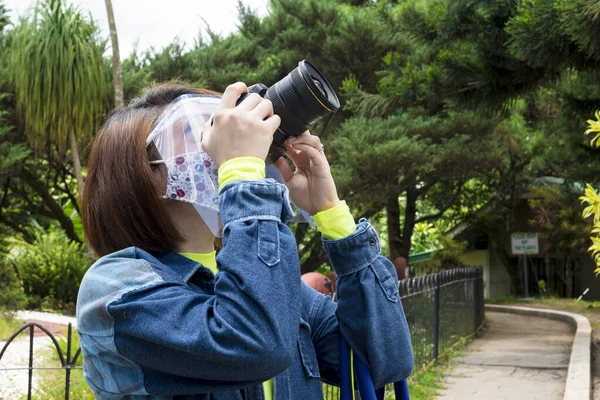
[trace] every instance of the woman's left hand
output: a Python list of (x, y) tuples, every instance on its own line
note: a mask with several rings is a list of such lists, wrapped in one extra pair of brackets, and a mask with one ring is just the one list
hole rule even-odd
[(313, 215), (334, 207), (340, 204), (336, 189), (335, 183), (331, 174), (330, 167), (323, 151), (320, 139), (307, 131), (299, 136), (286, 141), (287, 150), (286, 154), (296, 167), (294, 172), (286, 159), (282, 157), (274, 163), (280, 172), (294, 202), (297, 206)]

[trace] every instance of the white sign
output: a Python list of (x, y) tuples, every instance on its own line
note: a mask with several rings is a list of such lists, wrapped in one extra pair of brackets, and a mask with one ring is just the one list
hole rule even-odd
[(511, 246), (513, 255), (524, 255), (539, 254), (538, 235), (535, 233), (513, 233), (511, 236)]

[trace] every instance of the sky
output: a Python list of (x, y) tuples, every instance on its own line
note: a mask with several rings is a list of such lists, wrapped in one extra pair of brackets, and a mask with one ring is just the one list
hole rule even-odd
[[(218, 33), (225, 34), (235, 31), (237, 22), (237, 0), (112, 0), (113, 7), (119, 40), (119, 46), (122, 59), (126, 58), (134, 49), (137, 42), (137, 50), (142, 51), (151, 47), (161, 49), (173, 41), (176, 36), (190, 47), (200, 31), (204, 27), (203, 18), (208, 22), (212, 30)], [(86, 13), (90, 13), (100, 26), (102, 34), (105, 38), (109, 38), (108, 21), (106, 11), (105, 0), (67, 0), (73, 3)], [(18, 16), (23, 15), (31, 6), (35, 4), (35, 0), (4, 0), (4, 4), (11, 10), (9, 14), (12, 22), (16, 22)], [(268, 0), (242, 0), (245, 4), (257, 11), (259, 16), (266, 16)]]

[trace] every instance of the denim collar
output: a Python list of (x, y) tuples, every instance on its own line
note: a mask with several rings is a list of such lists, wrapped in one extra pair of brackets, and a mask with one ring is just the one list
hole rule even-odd
[(177, 274), (182, 277), (185, 282), (188, 282), (193, 275), (201, 268), (206, 269), (203, 265), (188, 258), (176, 252), (168, 251), (156, 257), (160, 262), (166, 265), (173, 270)]

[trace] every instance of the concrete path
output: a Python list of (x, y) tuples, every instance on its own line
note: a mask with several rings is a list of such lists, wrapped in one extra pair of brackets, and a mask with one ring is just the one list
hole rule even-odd
[[(7, 348), (0, 362), (0, 400), (18, 399), (27, 394), (28, 384), (28, 370), (23, 368), (28, 368), (30, 342), (28, 329), (19, 335)], [(20, 311), (16, 313), (15, 318), (22, 321), (39, 323), (56, 336), (60, 334), (63, 326), (72, 323), (75, 329), (77, 319), (56, 314), (32, 311)], [(52, 340), (43, 332), (36, 328), (35, 333), (33, 351), (34, 349), (34, 367), (42, 367), (46, 365), (40, 365), (38, 357), (47, 349), (54, 346)], [(39, 377), (42, 372), (38, 371), (33, 372), (32, 387), (35, 389)], [(6, 342), (0, 341), (0, 352)], [(51, 365), (51, 367), (56, 367), (61, 365)]]
[(571, 345), (573, 341), (573, 330), (568, 324), (543, 318), (532, 317), (490, 312), (485, 313), (490, 326), (482, 337), (475, 340), (469, 345), (463, 357), (457, 359), (457, 364), (446, 378), (446, 389), (441, 392), (437, 400), (467, 400), (471, 399), (504, 400), (524, 399), (533, 400), (558, 400), (563, 398)]

